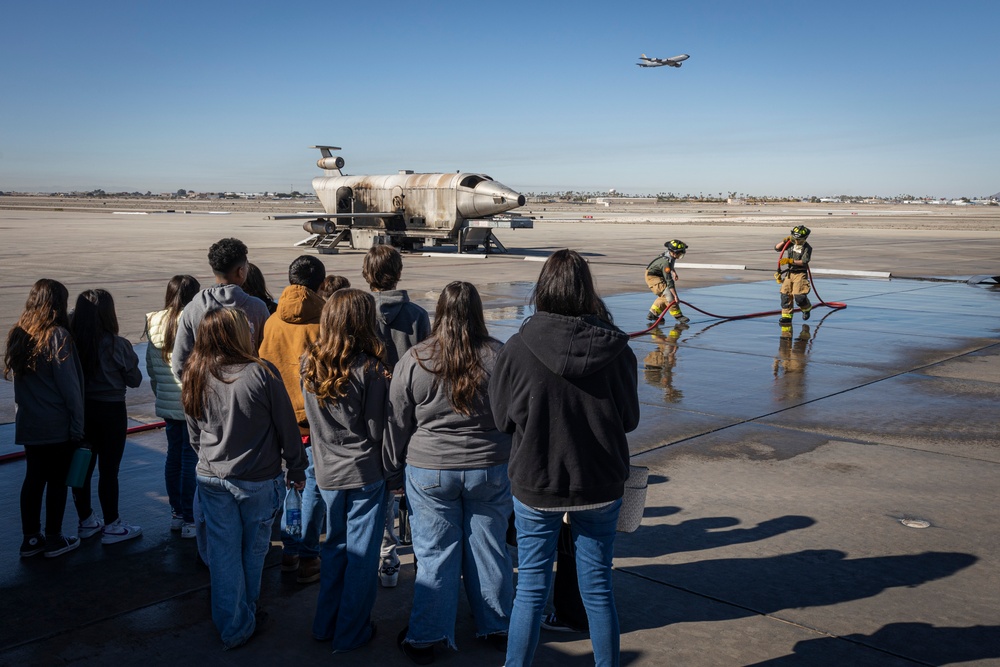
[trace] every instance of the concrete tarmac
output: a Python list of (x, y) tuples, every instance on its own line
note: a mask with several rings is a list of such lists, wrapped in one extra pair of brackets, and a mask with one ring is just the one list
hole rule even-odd
[[(616, 540), (615, 579), (625, 665), (1000, 665), (1000, 491), (1000, 440), (996, 417), (1000, 388), (1000, 288), (962, 279), (1000, 273), (997, 221), (910, 225), (880, 213), (864, 225), (796, 217), (795, 212), (757, 223), (697, 219), (650, 223), (538, 221), (535, 229), (500, 232), (509, 256), (405, 255), (402, 287), (432, 312), (438, 288), (454, 278), (475, 282), (485, 296), (492, 334), (506, 340), (530, 311), (525, 303), (540, 262), (553, 249), (570, 246), (586, 254), (620, 328), (640, 332), (652, 297), (640, 282), (645, 265), (669, 238), (681, 238), (692, 246), (684, 263), (740, 265), (747, 269), (679, 268), (681, 299), (711, 314), (734, 315), (778, 309), (772, 245), (799, 222), (813, 227), (814, 269), (891, 272), (892, 279), (817, 274), (814, 285), (825, 300), (847, 303), (846, 309), (815, 308), (810, 320), (781, 329), (774, 316), (725, 322), (687, 307), (688, 327), (665, 325), (635, 338), (643, 421), (629, 439), (634, 462), (652, 469), (646, 511), (641, 528)], [(398, 588), (380, 590), (375, 612), (379, 634), (369, 647), (337, 657), (309, 636), (318, 587), (297, 584), (277, 567), (280, 549), (270, 553), (261, 597), (273, 620), (266, 632), (238, 651), (223, 652), (210, 616), (207, 572), (196, 563), (194, 544), (171, 534), (163, 481), (164, 435), (157, 430), (130, 437), (121, 471), (122, 515), (145, 530), (139, 539), (107, 547), (92, 539), (63, 558), (19, 560), (19, 489), (24, 461), (0, 464), (0, 523), (9, 537), (0, 546), (0, 664), (167, 665), (208, 659), (221, 665), (335, 661), (343, 665), (409, 664), (394, 643), (410, 612), (413, 571), (407, 548)], [(161, 307), (164, 284), (173, 273), (192, 273), (208, 285), (207, 247), (223, 235), (243, 239), (277, 297), (302, 233), (293, 223), (267, 222), (253, 214), (131, 216), (91, 213), (0, 211), (0, 318), (5, 332), (20, 313), (30, 284), (42, 276), (63, 280), (73, 296), (89, 287), (108, 287), (116, 298), (123, 334), (139, 345), (144, 313)], [(478, 640), (463, 597), (457, 622), (458, 652), (438, 651), (441, 665), (503, 665), (503, 656)], [(587, 636), (543, 631), (535, 665), (593, 665)], [(0, 382), (0, 454), (14, 452), (12, 385)], [(359, 251), (322, 257), (328, 269), (362, 288)], [(129, 415), (136, 423), (155, 420), (147, 383), (129, 395)], [(72, 535), (77, 517), (69, 505), (64, 530)]]

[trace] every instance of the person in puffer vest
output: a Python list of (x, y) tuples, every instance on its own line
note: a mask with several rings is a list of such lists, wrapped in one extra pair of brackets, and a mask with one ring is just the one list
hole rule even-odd
[(167, 455), (164, 473), (168, 498), (172, 513), (170, 527), (172, 531), (179, 531), (182, 538), (195, 538), (193, 503), (196, 481), (197, 454), (190, 446), (188, 430), (181, 400), (181, 386), (171, 371), (170, 360), (177, 329), (177, 324), (183, 309), (200, 289), (200, 283), (191, 275), (174, 275), (169, 282), (166, 291), (164, 309), (147, 313), (145, 335), (149, 341), (146, 350), (146, 369), (155, 398), (155, 414), (164, 419), (167, 442)]

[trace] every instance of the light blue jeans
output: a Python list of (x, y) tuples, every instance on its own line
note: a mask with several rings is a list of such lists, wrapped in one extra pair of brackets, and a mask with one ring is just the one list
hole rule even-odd
[[(612, 585), (612, 564), (616, 525), (621, 503), (620, 499), (603, 508), (570, 512), (570, 524), (575, 545), (579, 587), (589, 622), (596, 667), (618, 667), (620, 663), (620, 632)], [(563, 512), (543, 512), (524, 505), (514, 498), (515, 523), (517, 531), (519, 564), (516, 596), (510, 623), (506, 667), (522, 667), (531, 665), (539, 637), (540, 623), (553, 578), (553, 567)]]
[(250, 481), (197, 475), (200, 508), (205, 522), (206, 542), (211, 578), (212, 617), (226, 648), (234, 648), (246, 642), (254, 632), (256, 607), (260, 592), (263, 564), (270, 545), (271, 526), (285, 495), (284, 475), (265, 481)]
[(460, 587), (463, 581), (479, 637), (508, 631), (513, 595), (513, 569), (505, 538), (512, 506), (512, 499), (506, 463), (484, 469), (434, 470), (406, 465), (406, 493), (410, 504), (414, 555), (418, 563), (412, 608), (406, 642), (417, 645), (426, 645), (443, 641), (455, 649), (455, 625)]
[(305, 486), (301, 494), (302, 500), (301, 514), (302, 528), (302, 534), (297, 539), (286, 533), (285, 516), (282, 512), (281, 523), (281, 536), (284, 554), (297, 555), (303, 558), (314, 558), (320, 555), (319, 546), (320, 538), (324, 531), (326, 515), (326, 507), (323, 499), (316, 484), (315, 470), (311, 445), (305, 448), (308, 461), (308, 466), (305, 472)]
[(320, 584), (312, 635), (319, 641), (332, 641), (334, 653), (348, 651), (367, 643), (371, 637), (371, 613), (377, 595), (379, 550), (384, 522), (386, 493), (384, 480), (360, 488), (345, 490), (318, 490), (326, 504), (328, 530), (325, 542), (321, 545), (320, 554), (322, 560)]

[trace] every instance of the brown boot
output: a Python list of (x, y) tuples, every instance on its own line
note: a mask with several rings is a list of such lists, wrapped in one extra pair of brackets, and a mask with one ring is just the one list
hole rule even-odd
[(315, 582), (319, 580), (321, 575), (321, 560), (319, 557), (305, 558), (300, 558), (300, 563), (296, 580), (299, 584), (306, 584)]

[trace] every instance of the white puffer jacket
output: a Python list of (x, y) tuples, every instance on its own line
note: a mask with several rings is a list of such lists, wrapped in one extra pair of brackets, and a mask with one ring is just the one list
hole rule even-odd
[(146, 314), (146, 335), (149, 341), (146, 352), (146, 369), (155, 398), (155, 414), (165, 419), (184, 420), (185, 417), (181, 401), (181, 386), (171, 371), (168, 353), (168, 361), (164, 361), (161, 353), (164, 343), (168, 309)]

